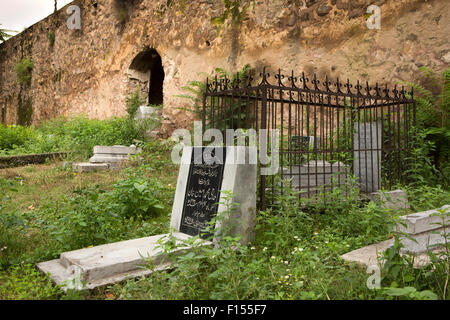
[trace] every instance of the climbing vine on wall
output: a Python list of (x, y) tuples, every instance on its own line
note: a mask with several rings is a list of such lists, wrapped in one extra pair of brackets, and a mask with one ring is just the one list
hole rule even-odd
[(226, 20), (231, 17), (231, 23), (233, 27), (237, 27), (241, 25), (244, 20), (246, 16), (246, 11), (249, 6), (249, 0), (221, 0), (224, 4), (225, 8), (224, 12), (221, 15), (211, 18), (211, 23), (216, 26), (219, 33)]
[(31, 74), (33, 67), (33, 62), (30, 58), (26, 58), (26, 57), (21, 59), (15, 66), (15, 71), (17, 75), (17, 79), (19, 83), (20, 84), (28, 87), (31, 83)]

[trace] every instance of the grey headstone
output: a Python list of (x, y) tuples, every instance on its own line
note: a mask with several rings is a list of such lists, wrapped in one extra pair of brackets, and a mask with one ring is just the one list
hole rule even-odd
[(382, 138), (382, 124), (375, 122), (359, 122), (355, 124), (354, 141), (354, 157), (353, 166), (354, 174), (358, 179), (361, 191), (368, 193), (378, 191), (381, 187), (381, 174), (380, 169)]

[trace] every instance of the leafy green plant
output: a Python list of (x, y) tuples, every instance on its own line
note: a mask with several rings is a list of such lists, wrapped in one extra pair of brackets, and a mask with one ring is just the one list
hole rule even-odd
[(399, 298), (404, 298), (414, 300), (437, 300), (438, 298), (436, 294), (429, 290), (419, 291), (417, 291), (417, 289), (413, 287), (406, 287), (402, 288), (385, 288), (383, 293), (390, 297)]
[(26, 57), (21, 59), (15, 66), (15, 70), (19, 84), (23, 85), (24, 86), (29, 86), (31, 83), (31, 73), (34, 65), (33, 61), (29, 58)]
[(0, 287), (0, 299), (11, 300), (37, 300), (54, 299), (60, 297), (62, 294), (62, 290), (57, 286), (53, 286), (50, 276), (42, 275), (32, 264), (23, 264), (12, 267), (8, 272), (8, 274), (0, 273), (0, 283), (2, 284)]
[(127, 179), (121, 180), (117, 182), (113, 185), (113, 189), (109, 196), (114, 206), (110, 208), (121, 216), (126, 218), (135, 217), (142, 217), (157, 216), (164, 208), (163, 202), (161, 200), (161, 194), (163, 187), (159, 181), (155, 179), (149, 180), (131, 171)]
[[(211, 128), (213, 119), (213, 116), (216, 122), (214, 127), (224, 126), (228, 129), (238, 129), (238, 124), (240, 121), (240, 128), (244, 128), (246, 120), (248, 120), (250, 125), (252, 124), (252, 112), (247, 112), (247, 110), (253, 106), (247, 106), (247, 101), (241, 101), (240, 104), (237, 98), (233, 100), (228, 97), (223, 97), (223, 105), (228, 107), (224, 110), (220, 110), (224, 113), (220, 114), (220, 121), (216, 120), (219, 116), (216, 114), (219, 110), (211, 110), (212, 105), (218, 106), (218, 97), (208, 97), (209, 100), (206, 105), (205, 115), (206, 119), (206, 129)], [(206, 91), (206, 84), (201, 81), (191, 81), (188, 85), (181, 87), (188, 93), (176, 96), (191, 101), (191, 105), (187, 107), (178, 108), (194, 114), (197, 119), (201, 119), (203, 115), (203, 98)], [(218, 81), (224, 80), (226, 78), (230, 79), (231, 83), (239, 79), (239, 80), (243, 81), (251, 67), (249, 64), (245, 64), (237, 73), (230, 73), (221, 68), (216, 68), (215, 71), (218, 76)]]
[(432, 143), (435, 148), (428, 150), (430, 155), (433, 159), (433, 164), (439, 169), (447, 165), (450, 154), (450, 123), (449, 119), (450, 109), (450, 69), (448, 68), (443, 71), (439, 78), (432, 69), (425, 67), (420, 68), (424, 76), (422, 83), (402, 82), (415, 90), (415, 98), (417, 102), (416, 107), (416, 124), (418, 129), (423, 131), (426, 140)]
[(233, 26), (239, 26), (245, 20), (246, 16), (246, 11), (249, 7), (249, 3), (243, 4), (245, 0), (222, 0), (225, 7), (221, 15), (217, 16), (211, 18), (211, 24), (215, 25), (217, 29), (218, 33), (220, 33), (221, 28), (229, 17), (231, 17), (231, 22)]
[(33, 138), (34, 134), (33, 130), (29, 128), (17, 125), (9, 125), (5, 127), (0, 126), (0, 150), (9, 150), (25, 145), (29, 140)]
[(143, 104), (143, 100), (141, 98), (139, 93), (139, 89), (137, 89), (133, 94), (129, 95), (126, 99), (126, 110), (131, 120), (132, 119), (134, 118), (139, 107)]

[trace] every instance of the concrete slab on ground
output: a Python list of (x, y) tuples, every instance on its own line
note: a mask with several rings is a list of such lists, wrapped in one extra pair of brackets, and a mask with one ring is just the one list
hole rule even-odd
[[(400, 224), (396, 226), (396, 231), (401, 233), (399, 238), (403, 246), (400, 251), (401, 256), (406, 254), (414, 256), (414, 266), (418, 267), (429, 263), (429, 259), (428, 252), (438, 253), (443, 249), (442, 245), (446, 242), (442, 234), (444, 228), (435, 223), (442, 222), (440, 217), (434, 215), (438, 213), (437, 209), (420, 212), (400, 217), (404, 225)], [(378, 261), (377, 257), (381, 255), (388, 248), (393, 245), (395, 240), (392, 239), (364, 247), (347, 253), (341, 256), (345, 260), (351, 262), (356, 262), (366, 266), (383, 264), (383, 261)], [(447, 211), (450, 207), (446, 205), (441, 208)], [(445, 222), (450, 225), (450, 219)]]
[(406, 209), (410, 208), (408, 201), (406, 192), (402, 190), (398, 189), (397, 190), (387, 191), (379, 191), (368, 194), (368, 198), (373, 201), (377, 203), (381, 203), (381, 206), (388, 209)]
[(344, 260), (350, 262), (355, 262), (367, 266), (378, 265), (378, 261), (377, 257), (382, 254), (385, 250), (393, 244), (393, 240), (391, 239), (385, 241), (367, 246), (347, 253), (341, 256)]
[[(169, 238), (169, 234), (163, 234), (154, 236), (124, 241), (62, 253), (59, 259), (49, 261), (40, 263), (36, 266), (44, 273), (49, 273), (54, 281), (65, 289), (91, 289), (101, 286), (122, 281), (131, 278), (147, 275), (157, 270), (162, 270), (170, 267), (172, 262), (168, 260), (166, 255), (161, 247), (160, 242), (166, 242)], [(184, 245), (192, 236), (177, 232), (172, 234), (177, 244), (182, 246), (171, 251), (172, 253), (177, 254), (192, 248), (188, 245)], [(147, 259), (151, 259), (154, 269), (143, 268)], [(198, 240), (197, 245), (212, 245), (210, 241)]]

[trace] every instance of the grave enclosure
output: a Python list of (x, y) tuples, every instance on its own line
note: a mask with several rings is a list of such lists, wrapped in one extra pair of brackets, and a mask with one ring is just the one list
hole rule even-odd
[[(64, 288), (89, 289), (135, 277), (147, 275), (154, 271), (170, 268), (173, 262), (169, 260), (161, 245), (173, 237), (178, 246), (170, 252), (176, 254), (192, 249), (192, 245), (219, 245), (221, 237), (225, 234), (239, 237), (242, 244), (247, 244), (254, 239), (254, 232), (256, 220), (256, 192), (257, 166), (249, 161), (251, 152), (256, 152), (255, 148), (233, 147), (216, 148), (184, 147), (171, 218), (171, 233), (113, 243), (62, 253), (58, 259), (40, 263), (36, 266), (44, 273), (50, 273), (53, 280)], [(210, 163), (201, 156), (205, 154), (216, 156), (223, 153), (223, 162)], [(154, 269), (141, 268), (145, 258), (153, 261)], [(215, 223), (208, 233), (203, 232), (210, 223)], [(236, 206), (230, 207), (226, 203), (236, 203)], [(209, 234), (211, 241), (205, 240)], [(199, 235), (198, 239), (192, 237)]]
[(204, 129), (213, 128), (222, 130), (224, 138), (226, 129), (253, 129), (257, 132), (266, 128), (268, 137), (274, 129), (279, 131), (279, 146), (280, 168), (278, 175), (283, 181), (279, 183), (276, 176), (259, 175), (259, 208), (264, 209), (267, 203), (271, 202), (276, 194), (284, 193), (287, 187), (300, 191), (299, 199), (316, 199), (320, 196), (326, 201), (325, 191), (331, 191), (337, 187), (343, 187), (346, 191), (350, 180), (354, 177), (362, 195), (367, 195), (381, 189), (389, 190), (397, 183), (407, 184), (408, 178), (407, 171), (409, 167), (408, 155), (414, 143), (415, 103), (413, 92), (406, 92), (404, 88), (389, 88), (387, 84), (350, 83), (348, 79), (344, 82), (339, 79), (317, 79), (316, 75), (309, 78), (303, 74), (282, 74), (281, 70), (269, 72), (265, 67), (260, 74), (250, 71), (230, 77), (221, 74), (206, 80), (206, 90), (203, 100), (202, 120)]

